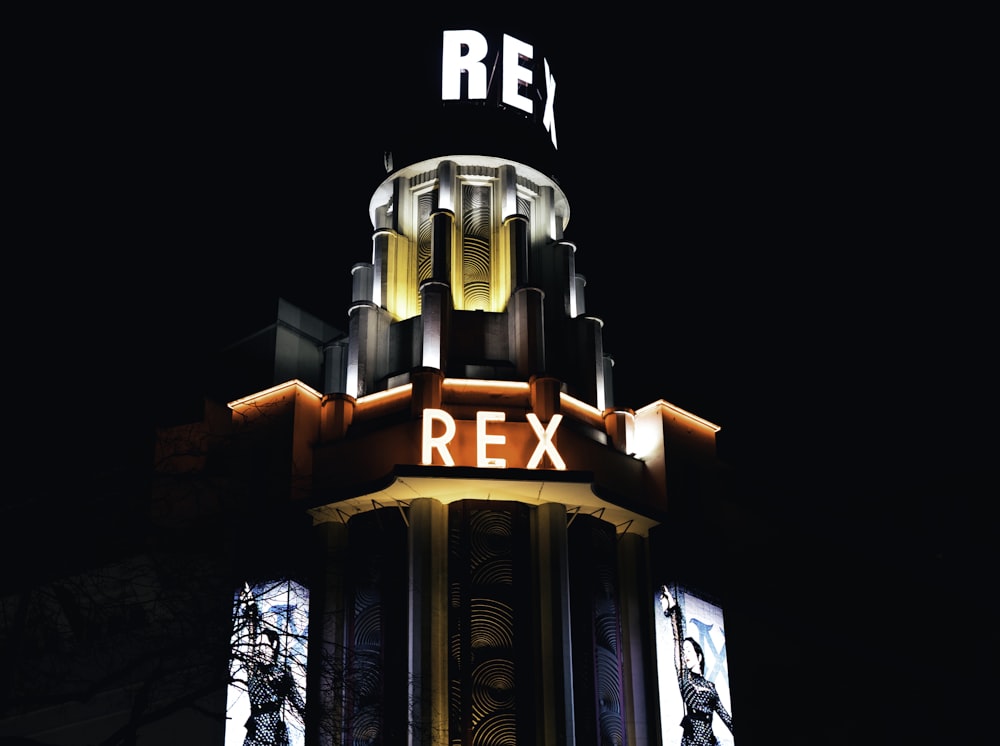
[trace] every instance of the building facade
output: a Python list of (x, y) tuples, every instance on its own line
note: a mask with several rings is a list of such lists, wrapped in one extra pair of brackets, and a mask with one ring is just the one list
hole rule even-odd
[[(226, 665), (200, 658), (190, 664), (200, 697), (139, 728), (147, 743), (165, 742), (181, 728), (191, 743), (414, 744), (465, 746), (504, 744), (679, 744), (684, 722), (701, 717), (725, 744), (733, 744), (728, 666), (721, 606), (711, 573), (698, 568), (685, 536), (720, 499), (722, 466), (715, 451), (718, 426), (661, 399), (634, 409), (615, 405), (612, 361), (603, 349), (603, 322), (586, 307), (586, 279), (577, 270), (577, 246), (564, 238), (571, 204), (547, 167), (558, 151), (552, 99), (556, 84), (548, 60), (525, 40), (464, 29), (441, 34), (439, 78), (442, 117), (461, 124), (454, 146), (412, 142), (386, 155), (386, 176), (370, 198), (372, 241), (349, 270), (353, 291), (344, 331), (280, 299), (274, 323), (224, 352), (203, 420), (159, 431), (151, 516), (171, 547), (182, 534), (217, 543), (203, 569), (209, 580), (190, 593), (208, 601), (203, 632), (217, 642), (225, 628), (231, 655)], [(679, 620), (703, 643), (699, 674), (710, 684), (721, 710), (698, 709), (685, 693)], [(531, 135), (476, 143), (477, 123), (494, 119)], [(26, 735), (40, 723), (23, 714), (6, 722)], [(127, 721), (124, 695), (106, 709)], [(502, 74), (484, 84), (478, 75), (487, 67)], [(194, 704), (216, 717), (190, 718)], [(180, 695), (161, 690), (164, 703)]]

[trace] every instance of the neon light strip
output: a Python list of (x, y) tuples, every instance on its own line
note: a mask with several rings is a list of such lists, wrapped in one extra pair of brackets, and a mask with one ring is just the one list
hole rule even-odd
[(366, 404), (378, 402), (383, 399), (394, 398), (404, 398), (410, 395), (412, 388), (412, 383), (408, 383), (383, 391), (375, 392), (371, 394), (360, 397), (357, 401), (359, 405), (363, 402)]
[(578, 409), (583, 412), (589, 413), (596, 417), (600, 418), (602, 416), (602, 412), (595, 407), (565, 393), (560, 393), (560, 397), (562, 402)]
[(637, 414), (657, 406), (662, 406), (670, 410), (676, 414), (703, 426), (715, 432), (721, 431), (721, 426), (717, 425), (664, 400), (660, 399), (638, 410)]
[(522, 382), (495, 380), (473, 379), (464, 379), (446, 378), (443, 382), (444, 387), (455, 389), (488, 389), (492, 390), (501, 389), (507, 389), (517, 391), (528, 391), (530, 387), (528, 383)]
[(321, 399), (322, 395), (316, 390), (297, 379), (293, 379), (288, 381), (274, 386), (228, 403), (227, 406), (232, 409), (244, 405), (248, 404), (256, 400), (282, 391), (290, 387), (298, 387), (305, 393), (312, 395), (317, 399)]

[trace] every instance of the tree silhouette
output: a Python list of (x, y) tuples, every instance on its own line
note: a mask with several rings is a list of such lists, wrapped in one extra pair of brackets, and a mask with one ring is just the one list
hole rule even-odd
[[(220, 407), (207, 401), (204, 421), (157, 430), (152, 465), (120, 483), (121, 475), (81, 476), (72, 485), (88, 507), (86, 524), (52, 515), (46, 525), (45, 564), (28, 558), (0, 586), (0, 743), (46, 744), (48, 728), (78, 726), (91, 746), (125, 746), (139, 742), (140, 734), (181, 724), (208, 733), (205, 743), (218, 743), (231, 717), (226, 706), (230, 688), (249, 699), (269, 666), (277, 666), (277, 688), (291, 734), (309, 730), (311, 743), (340, 743), (348, 729), (342, 703), (363, 681), (365, 671), (346, 664), (344, 641), (323, 631), (342, 629), (343, 608), (329, 598), (312, 630), (281, 628), (273, 611), (255, 619), (248, 609), (246, 590), (254, 586), (266, 594), (295, 578), (310, 578), (319, 566), (308, 519), (275, 496), (295, 479), (286, 462), (261, 456), (268, 444), (252, 433), (234, 432)], [(24, 501), (21, 510), (6, 512), (11, 524), (40, 525), (47, 501)], [(305, 703), (289, 683), (310, 683), (310, 691), (338, 694)], [(115, 534), (124, 512), (130, 516), (127, 540)]]

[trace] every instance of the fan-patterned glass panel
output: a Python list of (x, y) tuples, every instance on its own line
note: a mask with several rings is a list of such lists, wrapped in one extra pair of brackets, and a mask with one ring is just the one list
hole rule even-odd
[[(437, 194), (433, 191), (428, 191), (418, 195), (417, 201), (417, 281), (418, 285), (432, 276), (432, 222), (431, 218)], [(421, 299), (418, 291), (417, 296), (417, 307), (419, 312)]]
[(492, 190), (486, 186), (465, 184), (462, 189), (462, 276), (464, 299), (464, 309), (469, 310), (490, 310), (491, 269), (490, 240), (491, 228), (491, 208)]
[[(399, 512), (378, 510), (356, 515), (348, 522), (350, 565), (346, 574), (345, 590), (346, 654), (343, 684), (345, 721), (343, 725), (344, 742), (357, 746), (385, 746), (398, 743), (405, 737), (410, 721), (405, 659), (406, 629), (396, 621), (405, 616), (406, 602), (405, 590), (408, 577), (405, 524)], [(334, 672), (327, 671), (322, 675), (329, 676)]]
[(517, 195), (517, 209), (519, 214), (527, 218), (530, 225), (531, 211), (531, 200), (523, 195)]
[(621, 624), (618, 597), (616, 535), (614, 526), (592, 516), (578, 516), (569, 528), (570, 550), (571, 617), (573, 645), (574, 708), (579, 742), (605, 746), (620, 746), (627, 742), (623, 701), (624, 689), (621, 649)]
[[(517, 700), (529, 695), (530, 685), (517, 679), (518, 663), (526, 645), (523, 628), (526, 598), (521, 595), (530, 582), (524, 575), (527, 559), (527, 525), (525, 516), (519, 507), (480, 507), (470, 503), (453, 503), (450, 513), (449, 553), (450, 595), (450, 745), (455, 746), (513, 746), (525, 737), (527, 722), (519, 722)], [(521, 617), (520, 625), (514, 614), (517, 608)]]

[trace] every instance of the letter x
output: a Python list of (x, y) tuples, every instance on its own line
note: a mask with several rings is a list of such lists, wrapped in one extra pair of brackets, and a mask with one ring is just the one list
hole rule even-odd
[[(699, 640), (703, 649), (711, 652), (714, 663), (710, 670), (706, 669), (703, 674), (706, 679), (714, 683), (718, 675), (725, 672), (723, 668), (726, 658), (726, 643), (724, 640), (721, 651), (716, 651), (714, 642), (711, 637), (710, 633), (715, 624), (706, 623), (692, 617), (691, 622), (699, 629)], [(724, 635), (723, 631), (720, 627), (720, 633)]]
[(543, 117), (543, 124), (550, 135), (553, 146), (558, 149), (556, 133), (554, 109), (554, 98), (556, 86), (556, 82), (550, 71), (549, 65), (547, 59), (543, 59), (546, 84), (546, 99)]
[(551, 459), (554, 466), (557, 470), (565, 470), (566, 466), (551, 440), (562, 419), (562, 414), (554, 414), (547, 427), (543, 427), (537, 416), (533, 413), (527, 413), (527, 419), (539, 440), (538, 444), (527, 465), (527, 469), (536, 469), (543, 455), (547, 453)]

